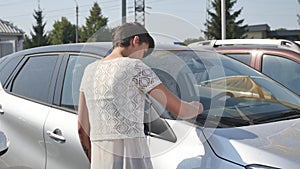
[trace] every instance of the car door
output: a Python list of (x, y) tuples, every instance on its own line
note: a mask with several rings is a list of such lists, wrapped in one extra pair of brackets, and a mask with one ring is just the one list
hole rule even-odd
[(197, 133), (198, 132), (196, 127), (183, 121), (177, 120), (166, 120), (170, 127), (174, 132), (176, 136), (177, 140), (174, 142), (164, 139), (156, 137), (149, 137), (149, 146), (151, 157), (152, 162), (154, 168), (159, 168), (176, 169), (183, 168), (181, 169), (188, 168), (200, 168), (202, 162), (202, 158), (205, 154), (204, 147)]
[(25, 56), (22, 62), (12, 75), (10, 75), (9, 83), (5, 87), (5, 89), (0, 91), (1, 116), (0, 117), (1, 130), (5, 132), (10, 142), (10, 146), (9, 150), (0, 160), (0, 168), (3, 169), (9, 168), (38, 169), (44, 168), (46, 164), (46, 158), (45, 149), (43, 128), (50, 109), (49, 101), (51, 97), (49, 94), (53, 91), (52, 84), (53, 79), (55, 79), (57, 72), (57, 66), (60, 61), (59, 55), (56, 54)]
[[(194, 125), (185, 121), (178, 119), (163, 106), (156, 101), (150, 97), (147, 101), (146, 108), (145, 121), (150, 121), (146, 128), (148, 130), (150, 137), (147, 138), (151, 156), (152, 163), (154, 168), (178, 169), (182, 168), (200, 168), (202, 160), (204, 153), (204, 147), (197, 133), (197, 127)], [(152, 68), (162, 81), (162, 82), (171, 92), (179, 97), (181, 97), (184, 91), (184, 88), (180, 88), (175, 80), (171, 74), (169, 74), (162, 69)]]
[(81, 54), (71, 54), (65, 56), (56, 86), (54, 101), (54, 106), (51, 110), (47, 118), (44, 131), (47, 153), (47, 160), (46, 169), (64, 169), (68, 168), (73, 169), (85, 169), (89, 168), (89, 162), (81, 146), (77, 130), (77, 112), (79, 92), (79, 88), (81, 80), (85, 67), (89, 64), (100, 58), (98, 57)]
[(169, 111), (163, 106), (156, 101), (150, 97), (148, 100), (146, 105), (145, 118), (146, 125), (145, 126), (146, 135), (151, 137), (147, 137), (151, 158), (152, 163), (154, 168), (178, 169), (193, 168), (200, 168), (204, 154), (204, 147), (198, 134), (202, 132), (194, 125), (189, 122), (183, 120), (179, 120), (174, 119)]

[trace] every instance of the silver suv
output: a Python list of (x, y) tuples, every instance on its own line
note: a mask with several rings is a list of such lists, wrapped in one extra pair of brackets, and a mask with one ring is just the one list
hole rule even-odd
[[(300, 164), (300, 107), (300, 101), (299, 97), (272, 80), (251, 68), (237, 61), (213, 52), (198, 50), (192, 50), (186, 47), (158, 45), (154, 52), (143, 60), (155, 71), (166, 86), (179, 97), (187, 101), (197, 100), (204, 104), (204, 113), (195, 118), (187, 120), (178, 119), (169, 111), (150, 98), (145, 110), (145, 132), (154, 168), (162, 169), (191, 168), (233, 169), (258, 168), (282, 168), (297, 169)], [(0, 130), (6, 134), (10, 141), (9, 149), (0, 159), (0, 169), (89, 169), (89, 163), (80, 145), (77, 130), (77, 111), (79, 86), (84, 69), (89, 64), (104, 57), (111, 47), (108, 43), (89, 43), (87, 44), (77, 44), (50, 46), (21, 51), (0, 59)]]

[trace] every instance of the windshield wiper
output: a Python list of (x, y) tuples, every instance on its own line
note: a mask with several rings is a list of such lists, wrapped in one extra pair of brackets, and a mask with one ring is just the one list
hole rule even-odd
[(268, 114), (258, 118), (253, 118), (253, 122), (257, 123), (270, 122), (282, 120), (287, 120), (291, 119), (300, 118), (300, 111), (297, 109), (291, 109), (283, 111), (270, 114), (268, 112)]

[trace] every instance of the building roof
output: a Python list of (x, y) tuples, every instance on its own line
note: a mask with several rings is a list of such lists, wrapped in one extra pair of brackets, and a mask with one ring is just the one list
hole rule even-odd
[(248, 26), (249, 32), (262, 31), (270, 31), (270, 28), (268, 24), (260, 24), (256, 25), (252, 25)]
[(7, 21), (3, 21), (5, 20), (0, 19), (0, 35), (5, 35), (3, 34), (7, 35), (5, 34), (10, 35), (23, 35), (24, 33), (24, 31), (18, 28), (9, 22)]
[(300, 30), (286, 30), (282, 29), (284, 30), (280, 30), (270, 31), (269, 33), (270, 35), (285, 36), (296, 36), (296, 37), (300, 35)]

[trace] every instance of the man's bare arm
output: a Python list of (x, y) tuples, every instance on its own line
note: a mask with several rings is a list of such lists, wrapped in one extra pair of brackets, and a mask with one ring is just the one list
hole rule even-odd
[(80, 92), (78, 108), (78, 132), (81, 144), (83, 149), (87, 156), (89, 160), (90, 162), (91, 160), (91, 144), (89, 135), (90, 131), (90, 127), (89, 120), (88, 111), (84, 94), (83, 92)]

